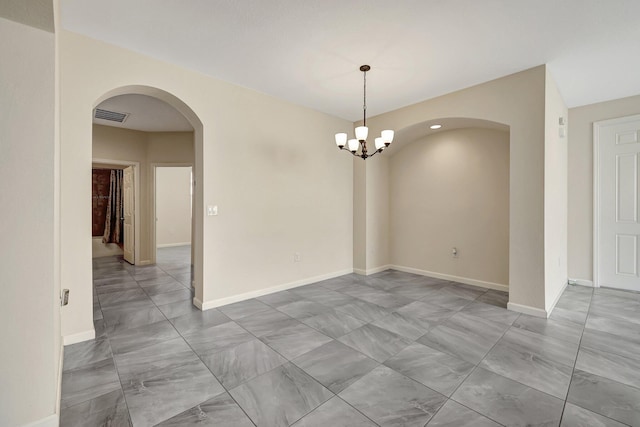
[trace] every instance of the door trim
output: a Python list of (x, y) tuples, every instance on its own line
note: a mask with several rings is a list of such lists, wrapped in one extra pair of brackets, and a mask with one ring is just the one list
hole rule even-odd
[(122, 166), (126, 167), (130, 166), (134, 166), (134, 251), (135, 265), (145, 265), (151, 263), (148, 261), (142, 261), (140, 255), (140, 162), (120, 160), (93, 158), (92, 161), (92, 165)]
[[(165, 162), (161, 163), (150, 163), (152, 173), (151, 186), (152, 219), (152, 223), (151, 244), (152, 244), (151, 263), (155, 265), (157, 256), (156, 237), (157, 218), (156, 207), (156, 172), (158, 167), (192, 167), (192, 180), (195, 180), (195, 176), (193, 163), (186, 162), (174, 163), (168, 163)], [(193, 246), (194, 248), (195, 206), (195, 191), (191, 198), (192, 208), (191, 240), (190, 243), (192, 247), (192, 257), (191, 264), (194, 265)]]
[(640, 120), (640, 114), (637, 115), (627, 116), (611, 119), (598, 121), (593, 123), (593, 287), (600, 288), (599, 271), (599, 233), (600, 229), (599, 224), (600, 215), (599, 206), (600, 197), (599, 190), (599, 175), (600, 159), (599, 152), (600, 147), (599, 132), (601, 127), (611, 125)]

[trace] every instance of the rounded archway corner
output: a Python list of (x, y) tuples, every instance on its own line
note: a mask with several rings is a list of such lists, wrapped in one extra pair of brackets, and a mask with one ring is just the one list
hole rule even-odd
[[(418, 140), (440, 132), (444, 132), (458, 129), (473, 128), (493, 129), (501, 131), (510, 132), (510, 125), (486, 119), (470, 117), (448, 116), (449, 117), (432, 118), (406, 126), (395, 131), (394, 146), (394, 150), (385, 151), (389, 156), (393, 156), (407, 146)], [(431, 126), (437, 124), (442, 125), (437, 129), (431, 129)]]
[(128, 95), (132, 94), (149, 96), (160, 100), (168, 104), (184, 116), (191, 125), (196, 133), (201, 132), (203, 127), (202, 122), (199, 117), (191, 107), (181, 99), (175, 95), (165, 90), (156, 87), (143, 85), (126, 85), (109, 90), (99, 97), (92, 105), (92, 109), (95, 109), (98, 105), (104, 101), (119, 95)]

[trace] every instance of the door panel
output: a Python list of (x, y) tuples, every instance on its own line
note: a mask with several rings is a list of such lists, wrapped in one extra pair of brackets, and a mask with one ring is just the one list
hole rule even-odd
[(123, 178), (123, 196), (124, 236), (123, 253), (124, 251), (124, 259), (131, 264), (135, 264), (135, 242), (134, 238), (135, 234), (134, 211), (135, 211), (134, 196), (134, 175), (133, 166), (130, 166), (124, 169)]
[(596, 282), (599, 286), (603, 286), (640, 291), (640, 255), (638, 251), (638, 243), (640, 236), (640, 224), (638, 216), (640, 197), (640, 115), (600, 123), (595, 126), (597, 142), (597, 189), (598, 199), (596, 216), (597, 236), (596, 261), (597, 273)]

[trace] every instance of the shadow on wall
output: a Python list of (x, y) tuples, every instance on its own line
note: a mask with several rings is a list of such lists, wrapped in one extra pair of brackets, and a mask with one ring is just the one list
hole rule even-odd
[[(510, 165), (509, 127), (498, 123), (475, 119), (449, 118), (429, 121), (397, 131), (394, 151), (389, 158), (390, 196), (390, 255), (392, 264), (415, 272), (507, 291), (509, 279), (509, 172)], [(442, 126), (437, 130), (430, 127), (438, 124)]]

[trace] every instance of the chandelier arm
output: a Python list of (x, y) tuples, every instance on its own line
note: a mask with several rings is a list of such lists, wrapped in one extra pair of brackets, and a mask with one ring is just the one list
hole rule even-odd
[(372, 157), (381, 151), (379, 150), (374, 151), (371, 155), (370, 153), (367, 157), (368, 158)]
[(339, 149), (341, 150), (345, 150), (351, 154), (356, 157), (360, 157), (361, 156), (357, 154), (357, 152), (355, 153), (349, 150), (348, 149), (347, 147), (343, 147)]

